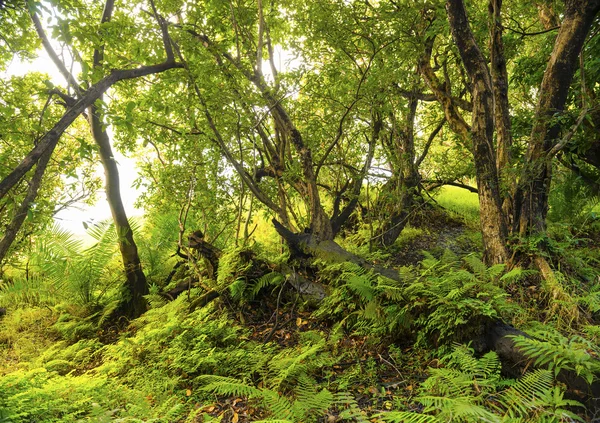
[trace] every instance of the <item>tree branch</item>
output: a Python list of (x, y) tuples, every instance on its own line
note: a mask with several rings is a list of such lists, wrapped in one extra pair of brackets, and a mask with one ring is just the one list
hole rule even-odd
[(444, 117), (439, 123), (434, 130), (430, 135), (425, 145), (422, 153), (415, 163), (415, 167), (418, 169), (428, 153), (428, 151), (433, 141), (437, 135), (441, 130), (446, 122), (446, 118)]
[(427, 189), (430, 190), (440, 187), (444, 185), (448, 185), (457, 187), (465, 189), (473, 193), (478, 193), (478, 189), (469, 185), (454, 181), (444, 180), (423, 180), (422, 183), (429, 183), (433, 185), (428, 186)]
[(74, 77), (68, 70), (65, 65), (53, 49), (51, 44), (45, 33), (41, 23), (37, 15), (33, 9), (29, 9), (30, 16), (34, 25), (36, 31), (43, 45), (45, 50), (51, 59), (65, 79), (68, 84), (73, 87), (78, 96), (82, 96), (82, 90)]
[(43, 153), (49, 148), (54, 149), (62, 134), (72, 123), (77, 117), (81, 114), (103, 94), (106, 90), (119, 81), (141, 77), (152, 74), (160, 73), (173, 68), (182, 68), (183, 64), (172, 62), (173, 63), (166, 62), (159, 64), (139, 67), (139, 68), (123, 70), (115, 70), (86, 91), (84, 96), (78, 100), (73, 106), (69, 108), (63, 116), (54, 126), (54, 127), (43, 136), (38, 143), (30, 152), (0, 183), (0, 199), (2, 199), (21, 179), (35, 164)]

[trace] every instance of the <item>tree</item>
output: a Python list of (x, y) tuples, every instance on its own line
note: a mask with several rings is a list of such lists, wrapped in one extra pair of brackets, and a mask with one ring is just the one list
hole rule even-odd
[[(597, 2), (568, 1), (560, 31), (554, 43), (554, 50), (548, 61), (546, 71), (539, 90), (539, 97), (526, 155), (518, 183), (513, 192), (513, 206), (502, 200), (499, 172), (503, 171), (510, 162), (509, 152), (512, 142), (510, 120), (508, 114), (506, 61), (504, 57), (500, 25), (502, 2), (490, 1), (490, 47), (492, 54), (492, 73), (471, 28), (464, 4), (461, 0), (451, 0), (445, 3), (451, 32), (469, 79), (469, 87), (473, 108), (471, 125), (467, 125), (460, 113), (457, 105), (448, 94), (447, 85), (440, 83), (429, 63), (434, 40), (434, 35), (427, 35), (425, 42), (425, 53), (420, 65), (420, 72), (444, 109), (450, 127), (464, 139), (470, 139), (476, 170), (480, 202), (481, 224), (487, 261), (491, 263), (505, 262), (508, 257), (506, 246), (509, 220), (515, 225), (520, 236), (544, 232), (553, 159), (572, 137), (572, 130), (559, 139), (560, 125), (551, 117), (563, 110), (580, 51), (600, 6)], [(497, 154), (494, 145), (494, 131), (496, 135)], [(581, 123), (583, 113), (576, 125)]]
[[(183, 66), (175, 62), (166, 32), (166, 27), (158, 15), (154, 15), (161, 28), (163, 42), (167, 58), (163, 63), (126, 70), (114, 70), (94, 84), (87, 83), (87, 89), (72, 75), (65, 64), (54, 51), (51, 44), (46, 36), (38, 15), (38, 11), (31, 6), (29, 12), (36, 31), (46, 50), (74, 93), (74, 97), (57, 90), (56, 93), (64, 100), (68, 107), (67, 111), (54, 127), (44, 135), (30, 152), (0, 183), (0, 199), (21, 180), (30, 169), (37, 165), (29, 192), (22, 204), (18, 214), (19, 219), (10, 224), (7, 235), (2, 242), (2, 252), (6, 253), (22, 223), (22, 217), (37, 195), (37, 188), (44, 172), (46, 164), (51, 156), (63, 133), (84, 110), (88, 108), (92, 133), (99, 147), (100, 155), (107, 176), (107, 196), (115, 222), (127, 283), (119, 313), (131, 317), (136, 317), (145, 311), (145, 301), (143, 297), (148, 290), (131, 230), (120, 198), (118, 172), (106, 130), (103, 124), (100, 109), (95, 103), (102, 98), (103, 93), (119, 80), (136, 78)], [(107, 40), (102, 40), (99, 47), (94, 48), (92, 66), (86, 64), (72, 42), (69, 46), (84, 69), (92, 69), (91, 78), (97, 78), (100, 74), (99, 70), (104, 58), (104, 44)], [(61, 9), (62, 16), (58, 18), (60, 29), (67, 32), (62, 34), (66, 39), (73, 39), (69, 23), (78, 22), (80, 25), (82, 20), (75, 21), (85, 8)], [(107, 24), (110, 20), (114, 4), (113, 0), (107, 0), (100, 24)]]

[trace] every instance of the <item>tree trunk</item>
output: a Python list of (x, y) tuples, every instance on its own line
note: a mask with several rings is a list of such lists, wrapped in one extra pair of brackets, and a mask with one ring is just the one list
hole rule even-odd
[(27, 214), (31, 205), (35, 200), (45, 172), (48, 163), (53, 151), (53, 148), (48, 148), (42, 155), (38, 161), (34, 174), (29, 184), (29, 187), (26, 195), (13, 218), (5, 230), (3, 238), (0, 241), (0, 263), (2, 263), (10, 247), (15, 240), (16, 236), (27, 216)]
[(507, 172), (510, 168), (511, 156), (510, 152), (512, 145), (511, 120), (509, 111), (508, 88), (508, 79), (502, 34), (503, 29), (501, 17), (502, 0), (490, 0), (489, 6), (490, 30), (490, 50), (491, 74), (494, 99), (494, 111), (497, 149), (496, 156), (496, 163), (501, 184), (502, 208), (509, 227), (512, 220), (512, 199), (516, 186), (512, 177)]
[(521, 236), (545, 232), (548, 207), (548, 199), (552, 176), (552, 158), (547, 154), (556, 143), (560, 133), (560, 125), (556, 119), (563, 111), (571, 83), (578, 64), (578, 58), (594, 19), (600, 9), (600, 0), (589, 1), (583, 0), (572, 0), (567, 2), (563, 20), (551, 55), (546, 68), (542, 82), (528, 149), (526, 156), (526, 163), (520, 179), (515, 199), (515, 211), (519, 213), (514, 222)]
[(295, 234), (290, 231), (273, 218), (272, 222), (276, 230), (286, 242), (290, 249), (293, 257), (300, 258), (313, 258), (322, 260), (329, 263), (336, 263), (351, 262), (395, 281), (400, 281), (400, 276), (397, 270), (370, 263), (362, 258), (347, 251), (332, 240), (327, 240), (323, 241), (313, 234), (309, 233)]
[(464, 65), (471, 80), (473, 109), (471, 131), (471, 144), (475, 165), (480, 207), (480, 221), (484, 246), (484, 258), (487, 264), (503, 263), (508, 257), (506, 242), (508, 234), (507, 225), (503, 214), (495, 152), (493, 144), (494, 122), (493, 92), (491, 81), (486, 62), (471, 32), (464, 5), (463, 0), (449, 0), (446, 4), (447, 13), (453, 38), (459, 50)]
[(402, 124), (402, 128), (396, 128), (396, 122), (393, 123), (388, 147), (390, 151), (390, 159), (393, 174), (391, 179), (382, 190), (382, 196), (377, 208), (381, 210), (391, 209), (389, 216), (384, 222), (379, 240), (379, 244), (383, 246), (389, 246), (393, 244), (401, 233), (408, 222), (408, 218), (414, 203), (420, 178), (418, 172), (415, 157), (414, 139), (416, 110), (418, 105), (418, 100), (412, 92), (409, 96), (408, 112)]
[(133, 234), (121, 199), (119, 176), (117, 164), (112, 151), (109, 138), (101, 118), (101, 113), (96, 105), (92, 105), (89, 110), (89, 117), (92, 134), (99, 148), (99, 154), (105, 173), (106, 193), (118, 238), (118, 243), (124, 267), (127, 282), (121, 305), (118, 310), (118, 314), (133, 318), (138, 317), (146, 311), (146, 301), (143, 296), (149, 293), (145, 276), (143, 272)]

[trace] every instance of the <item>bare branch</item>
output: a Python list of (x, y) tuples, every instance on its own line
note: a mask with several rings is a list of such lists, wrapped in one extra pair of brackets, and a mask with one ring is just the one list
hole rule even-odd
[(446, 180), (423, 180), (422, 183), (429, 183), (433, 185), (428, 186), (427, 189), (430, 190), (440, 187), (444, 185), (448, 185), (457, 187), (465, 189), (473, 193), (478, 193), (478, 189), (469, 185), (462, 183), (454, 181)]
[(572, 138), (579, 127), (582, 123), (590, 109), (584, 108), (581, 112), (577, 119), (575, 123), (560, 141), (556, 144), (548, 151), (547, 156), (547, 160), (552, 158), (565, 147)]
[(39, 18), (33, 9), (29, 9), (30, 15), (36, 31), (43, 45), (45, 50), (51, 59), (65, 79), (68, 84), (73, 87), (78, 96), (82, 96), (82, 90), (74, 76), (69, 72), (62, 60), (61, 60), (53, 49), (51, 44), (45, 33)]
[(434, 130), (430, 135), (425, 145), (422, 153), (415, 163), (415, 167), (418, 169), (421, 164), (427, 155), (430, 147), (433, 141), (437, 135), (441, 130), (446, 122), (446, 118), (443, 118), (439, 123)]
[(149, 0), (153, 11), (153, 14), (158, 23), (161, 30), (162, 35), (162, 39), (166, 54), (166, 62), (174, 62), (174, 55), (170, 36), (168, 32), (167, 24), (164, 18), (158, 13), (155, 5), (154, 0)]

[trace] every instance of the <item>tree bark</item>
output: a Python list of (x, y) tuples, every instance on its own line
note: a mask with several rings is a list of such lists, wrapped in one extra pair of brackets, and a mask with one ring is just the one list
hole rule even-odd
[(502, 208), (509, 225), (512, 220), (512, 198), (515, 187), (514, 180), (505, 172), (509, 169), (511, 158), (512, 137), (511, 128), (511, 120), (509, 110), (508, 87), (508, 76), (502, 36), (503, 29), (501, 17), (502, 0), (490, 0), (489, 6), (490, 46), (491, 77), (494, 97), (494, 112), (496, 135), (496, 163), (500, 180), (504, 187), (501, 191)]
[(552, 177), (552, 158), (548, 153), (555, 145), (559, 137), (561, 128), (555, 117), (563, 112), (569, 90), (578, 62), (578, 58), (595, 17), (600, 9), (600, 0), (572, 0), (567, 2), (563, 20), (542, 80), (541, 87), (525, 163), (515, 198), (515, 210), (518, 214), (513, 225), (518, 225), (518, 231), (521, 236), (545, 232), (549, 193)]
[(123, 298), (117, 314), (133, 318), (138, 317), (146, 311), (147, 304), (144, 296), (149, 293), (145, 276), (143, 272), (132, 230), (125, 211), (121, 197), (118, 167), (110, 144), (110, 140), (101, 117), (101, 113), (96, 105), (92, 105), (89, 110), (89, 117), (92, 134), (99, 149), (99, 154), (105, 173), (105, 183), (107, 200), (110, 208), (118, 238), (118, 243), (123, 263), (125, 275), (127, 280), (126, 287), (123, 293)]
[(408, 96), (408, 111), (403, 121), (401, 129), (393, 122), (389, 143), (390, 159), (393, 174), (391, 179), (382, 190), (382, 196), (377, 208), (384, 211), (391, 208), (391, 212), (384, 222), (380, 236), (378, 240), (380, 245), (389, 246), (393, 244), (401, 233), (408, 222), (408, 218), (415, 200), (420, 179), (415, 158), (414, 138), (416, 113), (418, 102), (418, 97), (414, 94)]
[(322, 240), (313, 234), (309, 233), (296, 234), (290, 231), (273, 218), (272, 222), (276, 230), (286, 242), (295, 258), (316, 258), (331, 263), (351, 262), (365, 268), (373, 271), (383, 276), (396, 281), (400, 281), (400, 276), (397, 270), (370, 263), (362, 258), (351, 253), (345, 250), (332, 240)]
[[(99, 149), (99, 154), (105, 173), (105, 183), (107, 200), (110, 208), (118, 238), (118, 243), (122, 259), (127, 282), (123, 291), (121, 302), (117, 311), (118, 315), (136, 318), (142, 315), (147, 310), (147, 303), (144, 297), (149, 291), (130, 224), (125, 211), (120, 191), (120, 181), (118, 167), (113, 153), (101, 110), (95, 103), (89, 106), (89, 121), (92, 135)], [(93, 69), (101, 69), (104, 58), (104, 44), (94, 50), (93, 59)], [(114, 0), (107, 0), (104, 9), (101, 19), (101, 23), (110, 22), (114, 6)], [(173, 58), (169, 48), (166, 48), (168, 60)], [(103, 100), (101, 95), (98, 100)], [(160, 19), (156, 17), (160, 24)]]
[(369, 142), (367, 156), (360, 172), (356, 177), (353, 182), (352, 190), (350, 194), (350, 200), (346, 206), (339, 212), (339, 203), (342, 193), (334, 202), (334, 210), (331, 219), (331, 224), (334, 238), (339, 233), (342, 228), (347, 222), (351, 215), (358, 205), (360, 192), (362, 188), (364, 179), (367, 175), (371, 165), (375, 151), (375, 146), (379, 139), (383, 123), (380, 114), (374, 112), (373, 123), (372, 136)]
[(471, 93), (473, 106), (472, 122), (470, 134), (471, 140), (471, 146), (474, 158), (479, 196), (480, 212), (480, 221), (484, 246), (484, 258), (487, 264), (503, 263), (508, 257), (506, 242), (508, 234), (506, 221), (503, 213), (495, 151), (493, 144), (494, 122), (494, 103), (492, 85), (486, 62), (475, 40), (470, 28), (463, 0), (449, 0), (446, 4), (446, 8), (453, 38), (458, 48), (464, 65), (470, 78), (472, 89)]
[(15, 239), (17, 234), (26, 218), (31, 205), (35, 200), (45, 172), (48, 163), (54, 149), (47, 149), (42, 155), (39, 160), (35, 171), (28, 188), (27, 193), (24, 199), (13, 218), (5, 230), (3, 238), (0, 241), (0, 262), (1, 264)]

